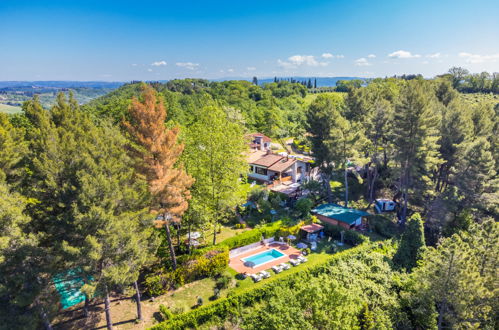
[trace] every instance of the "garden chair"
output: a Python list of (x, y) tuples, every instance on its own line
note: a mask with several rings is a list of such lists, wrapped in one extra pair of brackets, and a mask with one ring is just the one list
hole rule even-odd
[(250, 275), (251, 277), (254, 281), (254, 282), (258, 282), (262, 280), (262, 276), (259, 274), (252, 274)]
[(277, 265), (273, 266), (272, 265), (272, 269), (276, 274), (281, 272), (283, 269), (281, 266)]
[(286, 270), (290, 269), (290, 265), (286, 263), (281, 263), (280, 266), (282, 270)]
[(261, 271), (260, 273), (263, 278), (269, 278), (271, 275), (269, 272), (265, 271)]

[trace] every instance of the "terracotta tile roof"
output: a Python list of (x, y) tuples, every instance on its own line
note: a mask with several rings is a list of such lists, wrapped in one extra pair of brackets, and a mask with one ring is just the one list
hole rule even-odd
[(313, 224), (306, 225), (301, 227), (300, 229), (305, 231), (309, 233), (313, 233), (321, 230), (325, 227), (323, 226), (318, 224), (312, 223)]
[(265, 156), (267, 153), (266, 151), (256, 150), (252, 150), (254, 151), (250, 151), (247, 156), (247, 162), (251, 164), (252, 164), (256, 161)]
[(251, 164), (257, 165), (269, 168), (277, 162), (284, 158), (284, 157), (279, 155), (273, 154), (267, 154), (262, 157), (258, 159), (251, 162)]
[(294, 159), (284, 157), (280, 156), (282, 158), (267, 169), (277, 172), (283, 172), (296, 162), (296, 160)]

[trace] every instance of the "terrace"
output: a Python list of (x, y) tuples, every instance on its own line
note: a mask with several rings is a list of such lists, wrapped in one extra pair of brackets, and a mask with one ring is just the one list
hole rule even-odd
[[(297, 259), (300, 254), (299, 250), (293, 247), (286, 244), (274, 243), (269, 244), (256, 246), (256, 247), (230, 257), (229, 266), (233, 269), (238, 273), (255, 274), (261, 271), (269, 269), (273, 267), (282, 263), (290, 261), (292, 259)], [(247, 266), (244, 259), (261, 253), (263, 252), (272, 250), (272, 248), (284, 254), (284, 256), (271, 261), (266, 262), (263, 264), (252, 267)]]

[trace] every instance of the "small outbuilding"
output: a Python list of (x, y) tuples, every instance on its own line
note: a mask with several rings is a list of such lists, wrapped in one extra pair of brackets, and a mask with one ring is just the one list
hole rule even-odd
[(311, 242), (312, 242), (316, 241), (321, 234), (323, 229), (325, 227), (319, 224), (313, 223), (311, 224), (302, 226), (300, 229), (306, 233), (306, 241)]
[(347, 229), (362, 225), (363, 221), (366, 217), (370, 216), (370, 214), (364, 211), (359, 210), (345, 207), (335, 204), (323, 204), (313, 209), (312, 212), (320, 220), (324, 223), (341, 226)]

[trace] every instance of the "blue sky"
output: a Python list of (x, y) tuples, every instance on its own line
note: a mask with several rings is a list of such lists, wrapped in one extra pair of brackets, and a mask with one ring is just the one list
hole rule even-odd
[(215, 78), (226, 77), (263, 77), (301, 75), (312, 76), (361, 76), (370, 77), (409, 73), (421, 73), (428, 77), (445, 72), (452, 66), (463, 66), (474, 72), (485, 71), (499, 71), (499, 0), (366, 1), (356, 0), (335, 1), (277, 0), (229, 1), (155, 1), (145, 0), (97, 1), (91, 0), (45, 1), (0, 0), (0, 80), (103, 80), (107, 81), (154, 80), (189, 77)]

